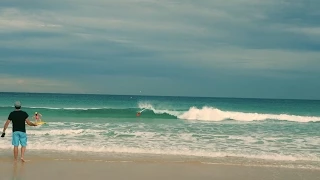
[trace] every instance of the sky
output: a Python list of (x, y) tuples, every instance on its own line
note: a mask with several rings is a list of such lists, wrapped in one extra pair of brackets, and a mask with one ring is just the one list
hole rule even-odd
[(30, 0), (26, 1), (16, 0), (0, 0), (0, 92), (38, 92), (71, 93), (121, 94), (138, 95), (188, 96), (263, 98), (320, 99), (320, 1), (316, 0), (89, 0)]

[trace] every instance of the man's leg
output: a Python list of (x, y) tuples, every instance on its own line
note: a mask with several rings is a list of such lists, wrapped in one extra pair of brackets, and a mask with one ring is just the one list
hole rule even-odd
[(22, 132), (20, 134), (21, 151), (21, 159), (24, 163), (25, 162), (24, 158), (25, 150), (26, 152), (27, 141), (27, 137), (26, 133)]
[(14, 161), (17, 161), (18, 155), (18, 146), (14, 146)]
[(19, 138), (19, 136), (18, 132), (13, 132), (12, 137), (12, 144), (14, 147), (14, 151), (13, 149), (14, 153), (13, 151), (14, 155), (14, 161), (17, 161), (18, 155)]
[(26, 150), (26, 146), (22, 146), (21, 149), (21, 159), (24, 163), (25, 162), (24, 158), (25, 150)]

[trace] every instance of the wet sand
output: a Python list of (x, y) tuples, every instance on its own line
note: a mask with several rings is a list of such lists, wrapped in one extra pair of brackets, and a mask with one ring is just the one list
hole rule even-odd
[(320, 178), (320, 170), (319, 170), (284, 168), (266, 167), (256, 167), (236, 165), (210, 164), (206, 164), (186, 162), (151, 162), (101, 161), (79, 160), (62, 160), (46, 159), (30, 160), (26, 163), (18, 162), (15, 163), (8, 159), (0, 159), (0, 174), (1, 180), (11, 180), (15, 178), (23, 180), (54, 180), (59, 179), (96, 180), (106, 179), (121, 180), (151, 180), (193, 180), (197, 179), (206, 180), (263, 180), (316, 180)]

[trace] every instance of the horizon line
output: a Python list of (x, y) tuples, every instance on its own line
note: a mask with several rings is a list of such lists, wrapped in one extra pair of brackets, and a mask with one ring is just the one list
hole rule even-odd
[(27, 94), (58, 94), (63, 95), (61, 94), (68, 95), (91, 95), (110, 96), (136, 96), (155, 97), (173, 97), (192, 98), (212, 98), (231, 99), (251, 99), (270, 100), (292, 100), (311, 101), (320, 101), (320, 99), (309, 99), (291, 98), (269, 98), (263, 97), (265, 98), (255, 97), (238, 97), (216, 96), (188, 96), (178, 95), (180, 96), (174, 95), (148, 95), (130, 94), (110, 94), (104, 93), (106, 94), (100, 93), (73, 93), (63, 92), (65, 93), (59, 92), (12, 92), (0, 91), (0, 93), (4, 93)]

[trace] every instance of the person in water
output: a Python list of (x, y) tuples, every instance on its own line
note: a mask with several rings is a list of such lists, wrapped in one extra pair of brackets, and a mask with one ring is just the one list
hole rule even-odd
[(141, 113), (146, 109), (142, 109), (142, 110), (137, 112), (136, 116), (139, 117), (141, 116)]
[(35, 120), (37, 124), (39, 120), (40, 123), (42, 120), (41, 119), (42, 115), (40, 113), (36, 112), (35, 111), (35, 115), (33, 117)]

